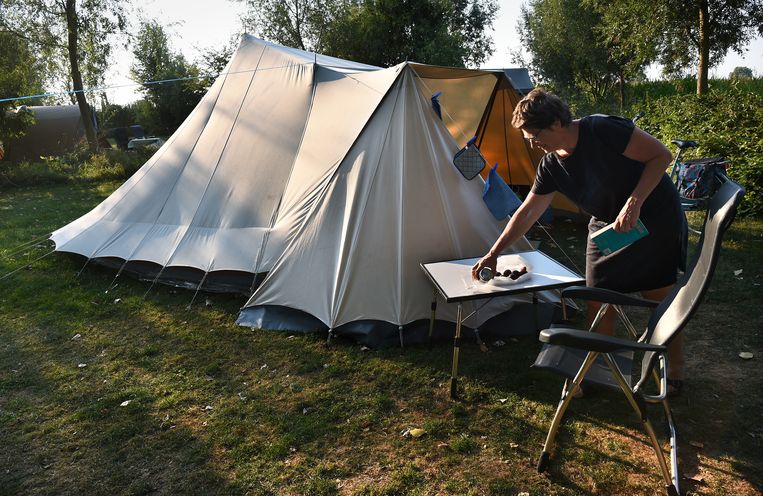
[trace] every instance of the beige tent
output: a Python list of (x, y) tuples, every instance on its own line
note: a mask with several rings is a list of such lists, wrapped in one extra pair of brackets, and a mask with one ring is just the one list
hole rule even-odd
[(24, 106), (22, 111), (31, 112), (34, 116), (34, 123), (27, 129), (22, 137), (8, 142), (5, 147), (6, 161), (39, 160), (41, 156), (60, 155), (73, 150), (80, 141), (84, 139), (84, 127), (78, 105), (62, 105), (60, 106)]
[[(239, 316), (239, 323), (269, 328), (329, 328), (355, 334), (362, 328), (393, 328), (396, 332), (427, 319), (432, 291), (418, 263), (482, 255), (502, 230), (481, 200), (483, 180), (466, 181), (451, 163), (454, 153), (482, 124), (488, 104), (495, 99), (497, 83), (507, 81), (501, 73), (461, 70), (405, 63), (386, 70), (291, 49), (246, 36), (226, 69), (182, 126), (134, 176), (91, 212), (52, 234), (57, 251), (73, 252), (152, 279), (205, 289), (239, 290), (252, 295)], [(479, 310), (466, 325), (476, 326), (527, 299), (501, 297)], [(442, 91), (443, 120), (438, 119), (428, 100), (435, 91)], [(455, 321), (455, 309), (443, 304), (437, 314), (442, 320)], [(525, 249), (530, 245), (523, 240), (514, 248)]]

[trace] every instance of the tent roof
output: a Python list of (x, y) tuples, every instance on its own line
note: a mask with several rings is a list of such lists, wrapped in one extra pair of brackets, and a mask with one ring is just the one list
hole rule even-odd
[(254, 43), (289, 56), (300, 62), (314, 64), (340, 72), (362, 72), (379, 70), (379, 67), (315, 53), (285, 46), (257, 38), (248, 34), (244, 34), (242, 38), (241, 44)]
[(511, 82), (515, 89), (522, 94), (527, 94), (535, 87), (531, 80), (528, 69), (524, 68), (508, 68), (503, 70), (504, 72)]

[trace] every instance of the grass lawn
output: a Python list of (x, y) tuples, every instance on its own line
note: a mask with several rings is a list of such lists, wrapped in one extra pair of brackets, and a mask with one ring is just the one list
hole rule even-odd
[[(64, 255), (48, 255), (0, 282), (0, 495), (86, 494), (419, 495), (508, 495), (659, 494), (662, 486), (654, 455), (623, 395), (606, 394), (573, 403), (564, 423), (549, 474), (538, 474), (534, 467), (560, 393), (561, 379), (529, 368), (540, 346), (534, 337), (512, 340), (483, 353), (475, 343), (465, 343), (461, 354), (462, 400), (453, 402), (447, 397), (451, 347), (367, 350), (347, 341), (334, 341), (327, 347), (324, 337), (268, 332), (234, 325), (243, 297), (203, 294), (189, 310), (192, 292), (156, 286), (144, 297), (149, 285), (122, 276), (107, 294), (115, 273), (90, 265), (77, 277), (83, 263)], [(763, 221), (739, 218), (728, 233), (711, 291), (687, 330), (688, 382), (684, 396), (672, 402), (679, 432), (684, 489), (691, 495), (751, 495), (763, 492), (763, 356), (762, 319)], [(110, 182), (0, 190), (0, 277), (52, 250), (44, 235), (91, 209), (118, 185)], [(583, 225), (560, 221), (550, 232), (580, 266)], [(557, 247), (545, 237), (541, 248), (563, 261)], [(421, 438), (402, 434), (413, 427), (427, 431)], [(740, 359), (741, 351), (753, 352), (753, 360)]]

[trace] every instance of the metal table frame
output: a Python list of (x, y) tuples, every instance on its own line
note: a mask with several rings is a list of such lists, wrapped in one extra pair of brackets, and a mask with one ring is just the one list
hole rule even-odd
[(464, 281), (465, 276), (471, 281), (471, 267), (478, 261), (480, 257), (425, 263), (420, 263), (421, 268), (434, 286), (429, 332), (430, 342), (432, 335), (436, 313), (438, 293), (446, 303), (458, 303), (450, 386), (450, 398), (457, 399), (458, 364), (460, 351), (462, 322), (467, 318), (463, 318), (463, 302), (529, 292), (533, 293), (533, 304), (537, 306), (537, 292), (547, 290), (559, 289), (574, 285), (585, 284), (585, 279), (539, 250), (500, 255), (498, 259), (498, 266), (504, 265), (520, 256), (533, 266), (530, 271), (531, 277), (510, 286), (499, 286), (474, 282), (471, 287), (463, 282), (459, 286), (458, 281)]

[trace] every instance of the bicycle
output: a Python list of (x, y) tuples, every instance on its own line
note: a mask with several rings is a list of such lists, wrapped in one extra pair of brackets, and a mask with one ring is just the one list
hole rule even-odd
[(729, 162), (723, 157), (702, 158), (689, 160), (682, 162), (681, 158), (685, 150), (699, 146), (695, 140), (673, 140), (670, 142), (678, 146), (678, 151), (672, 164), (669, 175), (679, 192), (681, 199), (682, 207), (685, 211), (696, 210), (705, 210), (710, 199), (713, 195), (728, 178), (726, 172)]
[[(682, 162), (681, 158), (685, 150), (699, 146), (695, 140), (673, 140), (670, 142), (677, 146), (678, 150), (671, 166), (669, 176), (676, 187), (678, 191), (682, 209), (686, 212), (701, 211), (706, 211), (710, 200), (715, 193), (728, 179), (726, 172), (729, 162), (723, 157), (704, 158), (687, 160)], [(688, 228), (697, 235), (701, 232), (691, 227)]]

